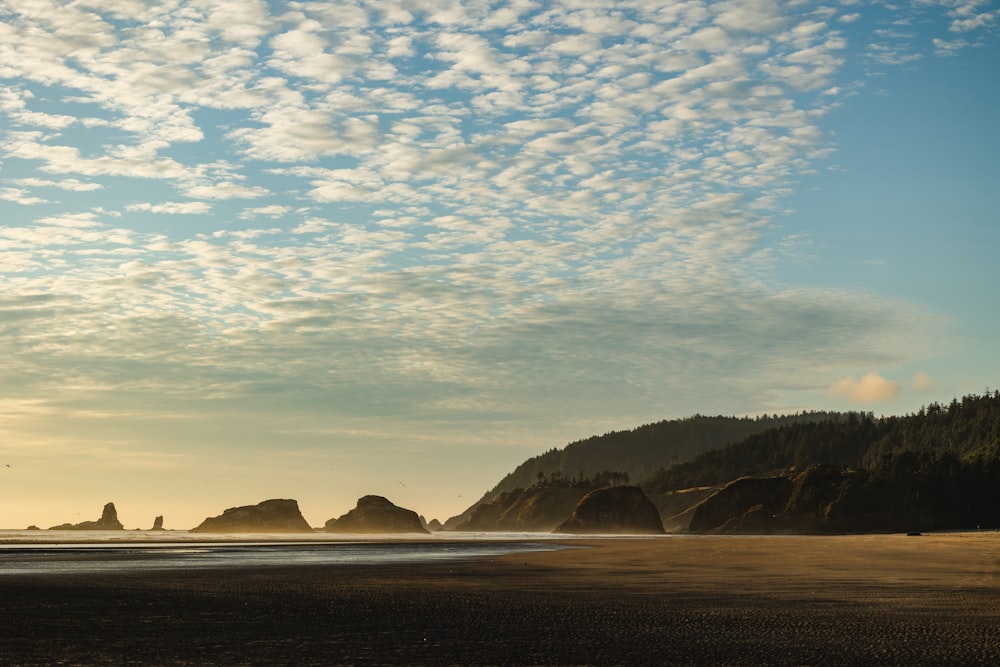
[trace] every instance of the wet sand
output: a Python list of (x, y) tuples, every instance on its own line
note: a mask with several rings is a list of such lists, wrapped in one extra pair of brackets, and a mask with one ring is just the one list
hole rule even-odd
[(314, 665), (743, 664), (833, 665), (844, 664), (1000, 664), (1000, 535), (993, 533), (911, 536), (898, 535), (811, 537), (682, 537), (573, 541), (588, 548), (519, 554), (473, 561), (383, 565), (326, 565), (212, 570), (0, 576), (0, 663), (8, 665)]

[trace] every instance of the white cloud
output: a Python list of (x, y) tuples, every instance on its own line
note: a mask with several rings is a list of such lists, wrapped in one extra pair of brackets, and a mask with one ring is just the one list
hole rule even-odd
[(268, 14), (268, 5), (262, 0), (228, 0), (212, 4), (206, 23), (209, 28), (217, 31), (226, 40), (247, 47), (256, 47), (275, 25), (277, 21)]
[(25, 190), (17, 188), (0, 188), (0, 200), (12, 202), (24, 206), (31, 206), (44, 203), (47, 203), (47, 200), (27, 194)]
[(262, 197), (268, 195), (269, 191), (263, 186), (248, 186), (232, 182), (223, 182), (210, 185), (200, 185), (187, 188), (185, 192), (189, 197), (220, 200), (231, 199), (249, 199)]
[(17, 184), (27, 187), (38, 188), (50, 187), (77, 192), (84, 192), (100, 190), (104, 188), (102, 184), (95, 182), (83, 182), (76, 179), (64, 179), (56, 181), (48, 179), (36, 178), (21, 178), (16, 180)]
[(293, 210), (293, 207), (279, 204), (245, 209), (240, 215), (240, 218), (245, 220), (252, 219), (259, 217), (263, 217), (280, 218)]
[(953, 40), (951, 41), (935, 38), (932, 41), (935, 50), (935, 54), (941, 56), (953, 56), (966, 48), (970, 45), (968, 41), (964, 40)]
[(92, 158), (83, 156), (79, 148), (73, 146), (47, 143), (40, 132), (9, 132), (9, 138), (0, 144), (7, 156), (41, 162), (41, 170), (48, 173), (63, 174), (78, 174), (86, 176), (120, 176), (149, 179), (191, 179), (197, 172), (196, 168), (188, 167), (173, 159), (156, 156), (156, 147), (151, 145), (119, 146), (109, 150), (107, 154)]
[(748, 31), (756, 33), (765, 33), (779, 29), (787, 23), (788, 19), (783, 13), (778, 3), (774, 0), (730, 0), (725, 2), (717, 3), (712, 9), (718, 13), (714, 22), (732, 31)]
[(875, 372), (870, 372), (861, 377), (848, 377), (840, 379), (829, 388), (828, 395), (832, 398), (845, 398), (853, 403), (866, 404), (892, 401), (898, 398), (900, 387), (899, 382), (887, 380)]
[[(871, 61), (884, 65), (896, 66), (918, 61), (926, 55), (930, 46), (937, 56), (953, 56), (963, 49), (983, 44), (996, 25), (1000, 10), (985, 10), (985, 3), (980, 0), (922, 0), (916, 3), (886, 6), (891, 10), (884, 16), (880, 17), (880, 27), (873, 30), (867, 56)], [(917, 31), (913, 26), (930, 27)], [(962, 38), (954, 38), (955, 34), (961, 34)]]
[(204, 202), (165, 202), (157, 204), (143, 203), (130, 204), (126, 206), (126, 210), (131, 211), (141, 211), (162, 214), (181, 214), (185, 215), (200, 214), (204, 214), (210, 212), (212, 208), (211, 204)]

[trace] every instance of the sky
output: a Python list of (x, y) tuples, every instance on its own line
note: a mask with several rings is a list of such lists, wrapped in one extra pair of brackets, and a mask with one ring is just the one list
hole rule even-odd
[(584, 437), (692, 414), (756, 415), (823, 409), (902, 414), (1000, 385), (998, 269), (1000, 2), (985, 0), (874, 2), (582, 0), (269, 2), (264, 0), (0, 0), (0, 528), (94, 520), (111, 500), (126, 528), (148, 528), (162, 514), (167, 528), (189, 528), (226, 508), (294, 497), (312, 526), (342, 515), (369, 492), (441, 521), (461, 512), (523, 460)]

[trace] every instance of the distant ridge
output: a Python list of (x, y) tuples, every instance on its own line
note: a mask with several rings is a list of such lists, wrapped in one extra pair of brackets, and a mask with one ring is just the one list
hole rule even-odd
[(946, 405), (931, 403), (914, 414), (876, 418), (872, 413), (804, 413), (783, 417), (740, 418), (695, 416), (597, 436), (527, 459), (469, 509), (445, 523), (445, 529), (509, 530), (517, 525), (529, 530), (543, 530), (565, 509), (553, 501), (555, 493), (586, 493), (584, 489), (637, 483), (659, 511), (667, 530), (682, 532), (810, 532), (909, 531), (981, 528), (1000, 529), (1000, 391), (954, 399)]
[(965, 396), (961, 401), (954, 399), (947, 405), (932, 403), (914, 414), (876, 418), (872, 413), (851, 413), (813, 422), (785, 424), (778, 428), (766, 430), (724, 447), (703, 452), (689, 461), (660, 471), (645, 480), (644, 486), (660, 491), (675, 490), (698, 486), (722, 484), (744, 476), (761, 476), (792, 467), (801, 469), (812, 464), (843, 466), (872, 470), (893, 459), (906, 454), (938, 459), (946, 455), (961, 463), (1000, 461), (1000, 391), (990, 394)]
[(847, 419), (844, 414), (832, 412), (805, 412), (794, 415), (765, 415), (757, 417), (713, 416), (696, 415), (682, 419), (666, 420), (641, 426), (630, 430), (615, 431), (571, 443), (562, 449), (552, 449), (540, 455), (527, 459), (461, 514), (446, 520), (444, 528), (450, 530), (469, 522), (476, 508), (484, 502), (490, 502), (501, 494), (531, 487), (540, 479), (583, 480), (611, 471), (625, 474), (634, 483), (639, 483), (665, 468), (688, 461), (697, 455), (744, 439), (754, 434), (785, 425)]
[(1000, 529), (1000, 391), (955, 399), (945, 406), (934, 402), (914, 414), (876, 418), (870, 414), (850, 414), (846, 420), (790, 425), (756, 434), (740, 442), (701, 454), (691, 461), (659, 472), (642, 485), (656, 499), (692, 487), (725, 485), (691, 512), (687, 530), (698, 532), (818, 532), (917, 531), (967, 529)]

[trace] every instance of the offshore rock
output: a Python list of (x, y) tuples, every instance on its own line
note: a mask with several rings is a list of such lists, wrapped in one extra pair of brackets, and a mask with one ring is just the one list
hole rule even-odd
[(383, 496), (368, 495), (358, 499), (356, 507), (337, 519), (331, 519), (324, 524), (326, 532), (351, 533), (428, 533), (416, 512), (395, 505)]
[(113, 503), (109, 502), (104, 507), (101, 518), (96, 521), (87, 521), (76, 524), (71, 524), (67, 523), (52, 527), (50, 530), (123, 530), (124, 528), (118, 519), (116, 509)]
[(639, 534), (665, 534), (660, 515), (655, 507), (638, 486), (614, 486), (595, 490), (589, 493), (580, 500), (572, 516), (555, 529), (555, 533), (616, 533)]
[(164, 530), (163, 525), (163, 517), (164, 516), (160, 515), (155, 517), (153, 526), (152, 526), (151, 530), (158, 531)]
[(240, 533), (312, 532), (311, 528), (302, 516), (296, 500), (284, 499), (270, 499), (253, 506), (245, 506), (226, 509), (222, 515), (205, 519), (200, 525), (192, 529), (191, 532)]

